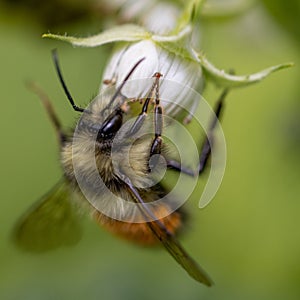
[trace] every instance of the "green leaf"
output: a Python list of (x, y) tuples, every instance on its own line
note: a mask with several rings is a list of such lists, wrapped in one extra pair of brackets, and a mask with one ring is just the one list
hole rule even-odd
[(44, 38), (50, 38), (59, 40), (64, 41), (70, 43), (74, 46), (91, 47), (96, 47), (105, 44), (120, 41), (138, 41), (144, 39), (150, 38), (151, 34), (142, 27), (135, 25), (131, 24), (127, 24), (112, 28), (93, 36), (83, 38), (79, 38), (70, 36), (62, 35), (51, 34), (51, 33), (41, 35)]
[(201, 54), (198, 54), (199, 61), (204, 70), (204, 72), (207, 76), (210, 79), (219, 86), (233, 88), (246, 86), (260, 81), (268, 76), (272, 73), (279, 70), (291, 67), (293, 66), (293, 63), (287, 63), (274, 66), (268, 68), (256, 73), (245, 75), (234, 75), (227, 73), (223, 70), (217, 68), (205, 58), (205, 56)]

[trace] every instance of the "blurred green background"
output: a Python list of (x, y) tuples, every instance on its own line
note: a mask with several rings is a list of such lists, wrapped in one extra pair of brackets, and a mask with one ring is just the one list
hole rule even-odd
[[(21, 252), (12, 245), (10, 238), (11, 229), (18, 218), (29, 206), (58, 181), (61, 176), (55, 133), (37, 97), (25, 88), (24, 81), (28, 79), (37, 81), (48, 94), (65, 126), (73, 126), (77, 114), (72, 111), (60, 86), (51, 61), (51, 49), (58, 48), (61, 62), (68, 86), (78, 103), (86, 104), (95, 94), (100, 83), (101, 73), (109, 56), (111, 47), (91, 49), (74, 48), (59, 42), (41, 39), (41, 34), (48, 31), (82, 36), (99, 32), (104, 27), (101, 18), (85, 14), (51, 22), (40, 22), (47, 19), (33, 6), (29, 9), (20, 1), (0, 2), (1, 129), (0, 284), (0, 299), (216, 299), (300, 299), (300, 154), (300, 101), (299, 69), (300, 55), (299, 16), (300, 6), (299, 1), (266, 1), (254, 3), (244, 14), (231, 18), (204, 19), (201, 24), (202, 47), (211, 61), (220, 68), (234, 68), (238, 74), (254, 72), (268, 66), (290, 61), (295, 62), (295, 67), (274, 74), (259, 84), (233, 91), (228, 98), (222, 124), (226, 137), (228, 154), (226, 173), (221, 187), (212, 203), (203, 210), (197, 209), (199, 195), (197, 190), (189, 201), (189, 205), (193, 211), (193, 219), (183, 243), (189, 251), (214, 279), (215, 285), (211, 288), (206, 288), (190, 279), (165, 251), (138, 248), (115, 238), (88, 220), (83, 221), (85, 233), (81, 242), (75, 248), (66, 248), (41, 255), (33, 255)], [(219, 91), (212, 85), (208, 85), (204, 95), (206, 99), (215, 99)], [(115, 17), (106, 12), (106, 24)], [(81, 1), (69, 2), (66, 8)], [(58, 1), (47, 1), (49, 7)]]

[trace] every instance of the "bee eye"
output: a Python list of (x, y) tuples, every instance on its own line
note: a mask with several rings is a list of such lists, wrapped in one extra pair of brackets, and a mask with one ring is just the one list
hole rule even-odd
[(121, 128), (123, 121), (122, 111), (121, 110), (117, 110), (105, 120), (101, 128), (98, 133), (98, 139), (104, 139), (113, 137), (118, 131)]

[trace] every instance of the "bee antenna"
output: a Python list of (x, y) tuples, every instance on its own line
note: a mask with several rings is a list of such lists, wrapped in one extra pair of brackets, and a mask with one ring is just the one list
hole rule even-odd
[(115, 93), (112, 97), (109, 103), (106, 108), (107, 109), (109, 109), (113, 103), (120, 93), (122, 89), (126, 83), (127, 81), (141, 62), (145, 60), (145, 57), (143, 57), (133, 66), (126, 76), (121, 84), (118, 88)]
[(57, 74), (59, 78), (61, 84), (68, 99), (74, 110), (80, 112), (84, 112), (85, 110), (85, 109), (78, 107), (75, 103), (66, 85), (62, 75), (61, 69), (59, 63), (57, 49), (53, 49), (52, 52), (52, 56)]

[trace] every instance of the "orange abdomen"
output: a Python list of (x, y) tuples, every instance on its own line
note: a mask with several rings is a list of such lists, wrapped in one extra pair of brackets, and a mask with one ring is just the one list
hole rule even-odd
[[(110, 232), (122, 238), (135, 243), (146, 246), (152, 246), (159, 244), (159, 239), (155, 236), (147, 223), (132, 223), (124, 222), (112, 219), (102, 214), (98, 211), (93, 212), (93, 216), (98, 224), (99, 224)], [(171, 233), (175, 235), (181, 230), (184, 222), (185, 216), (184, 212), (181, 210), (177, 210), (171, 214), (166, 217), (159, 219), (163, 224), (167, 230)], [(161, 209), (164, 210), (164, 208)]]

